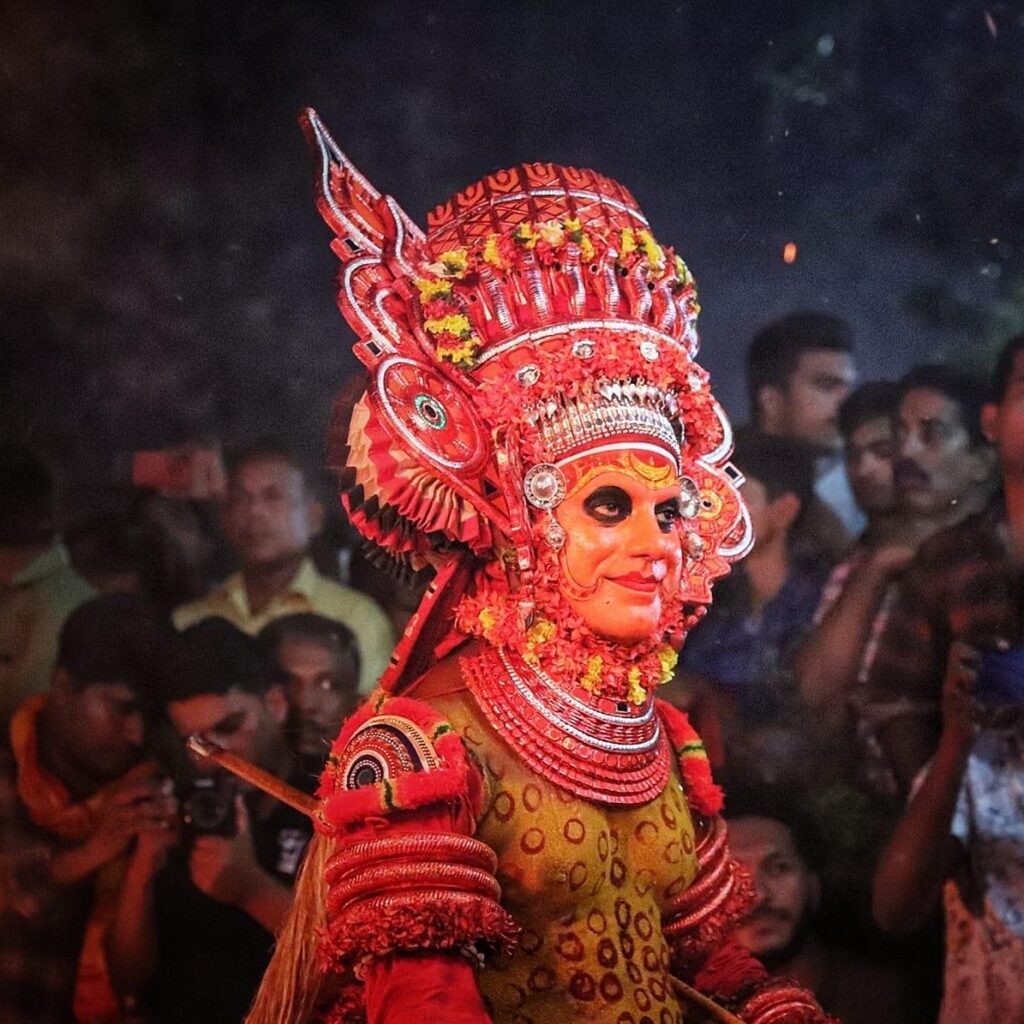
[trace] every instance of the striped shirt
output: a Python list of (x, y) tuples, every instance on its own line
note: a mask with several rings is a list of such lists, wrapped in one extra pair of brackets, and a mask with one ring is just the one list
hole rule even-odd
[(1024, 572), (1011, 561), (1006, 543), (1004, 510), (999, 499), (988, 510), (934, 536), (923, 543), (905, 575), (881, 637), (867, 681), (868, 709), (877, 724), (905, 714), (927, 715), (937, 719), (948, 650), (952, 642), (959, 639), (982, 645), (987, 638), (1002, 637), (1014, 645), (1021, 642), (1024, 607)]

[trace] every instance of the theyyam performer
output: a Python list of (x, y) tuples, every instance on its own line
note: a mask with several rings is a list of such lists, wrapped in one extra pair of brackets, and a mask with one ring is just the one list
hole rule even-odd
[(377, 691), (341, 729), (321, 779), (316, 840), (249, 1024), (298, 1024), (305, 1021), (446, 1024), (667, 1024), (704, 1019), (785, 1024), (827, 1021), (810, 993), (775, 979), (727, 938), (753, 900), (751, 885), (729, 857), (721, 804), (701, 742), (681, 712), (655, 699), (658, 686), (671, 676), (679, 645), (711, 599), (711, 585), (750, 545), (749, 522), (729, 463), (730, 430), (696, 358), (696, 287), (683, 261), (655, 238), (630, 192), (598, 173), (537, 162), (491, 174), (430, 213), (425, 235), (390, 197), (380, 195), (339, 150), (312, 110), (301, 117), (317, 162), (318, 207), (336, 237), (340, 307), (359, 338), (354, 351), (369, 370), (365, 395), (334, 418), (331, 459), (350, 521), (395, 565), (433, 577)]

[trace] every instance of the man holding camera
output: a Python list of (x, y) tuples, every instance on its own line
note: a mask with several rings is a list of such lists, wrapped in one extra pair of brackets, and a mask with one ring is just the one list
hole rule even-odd
[[(275, 933), (291, 904), (291, 886), (312, 830), (310, 819), (264, 795), (237, 784), (211, 766), (192, 762), (180, 775), (177, 788), (182, 810), (182, 832), (176, 844), (138, 846), (128, 867), (108, 945), (111, 976), (118, 989), (147, 1007), (155, 1024), (237, 1024), (244, 1016), (269, 959)], [(280, 686), (269, 686), (255, 641), (223, 619), (211, 618), (185, 630), (170, 665), (166, 694), (168, 716), (182, 741), (195, 732), (276, 776), (291, 779), (294, 770), (280, 729), (288, 708)]]
[(173, 800), (156, 779), (156, 765), (141, 762), (144, 733), (142, 702), (159, 658), (160, 632), (144, 607), (133, 597), (118, 594), (87, 601), (70, 614), (61, 631), (49, 693), (28, 697), (12, 718), (9, 745), (0, 746), (0, 1019), (6, 1024), (64, 1024), (73, 1019), (87, 1024), (116, 1015), (119, 1005), (104, 976), (102, 932), (116, 893), (117, 876), (132, 844), (160, 843), (174, 812)]
[(1024, 335), (1009, 341), (997, 365), (993, 395), (982, 416), (986, 433), (997, 447), (1003, 476), (1002, 499), (975, 527), (977, 548), (985, 538), (981, 525), (989, 524), (988, 544), (999, 552), (988, 574), (964, 573), (963, 585), (979, 612), (956, 615), (944, 653), (946, 662), (942, 696), (942, 731), (933, 759), (918, 778), (910, 804), (883, 857), (875, 878), (874, 913), (881, 927), (894, 931), (913, 930), (939, 903), (945, 887), (947, 949), (942, 1024), (969, 1020), (979, 1024), (1024, 1018), (1024, 993), (1019, 980), (1024, 968), (1024, 698), (1024, 649), (1021, 645), (1021, 619), (1024, 612)]

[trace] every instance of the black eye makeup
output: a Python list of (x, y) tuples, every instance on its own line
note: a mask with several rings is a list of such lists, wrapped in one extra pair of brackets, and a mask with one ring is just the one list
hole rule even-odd
[(632, 511), (632, 502), (630, 497), (623, 489), (613, 486), (605, 486), (597, 489), (584, 500), (583, 509), (594, 519), (600, 523), (611, 524), (622, 522)]
[(681, 517), (681, 508), (680, 499), (673, 498), (659, 504), (655, 510), (655, 514), (662, 532), (668, 533), (672, 530)]

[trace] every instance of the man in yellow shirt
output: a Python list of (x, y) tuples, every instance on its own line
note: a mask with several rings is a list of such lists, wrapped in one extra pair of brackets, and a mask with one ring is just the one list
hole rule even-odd
[(395, 641), (393, 630), (382, 610), (369, 597), (322, 576), (306, 553), (310, 540), (319, 532), (323, 521), (323, 507), (309, 488), (301, 465), (286, 448), (272, 443), (262, 443), (243, 452), (230, 467), (227, 497), (223, 512), (223, 528), (242, 566), (209, 596), (178, 607), (172, 618), (179, 631), (212, 616), (223, 617), (251, 636), (257, 634), (271, 620), (298, 612), (314, 612), (344, 624), (355, 635), (360, 657), (359, 690), (368, 693), (387, 664)]
[(5, 734), (12, 713), (26, 697), (49, 690), (56, 659), (59, 635), (64, 622), (74, 609), (95, 595), (95, 591), (73, 570), (66, 548), (58, 541), (53, 478), (40, 458), (18, 445), (0, 447), (0, 734)]

